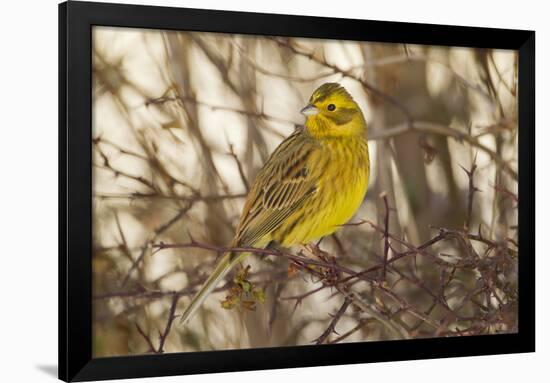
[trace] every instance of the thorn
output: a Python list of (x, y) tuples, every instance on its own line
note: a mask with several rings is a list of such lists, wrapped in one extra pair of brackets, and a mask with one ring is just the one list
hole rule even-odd
[(470, 171), (468, 170), (463, 166), (459, 164), (460, 168), (462, 168), (463, 171), (469, 176), (470, 176)]

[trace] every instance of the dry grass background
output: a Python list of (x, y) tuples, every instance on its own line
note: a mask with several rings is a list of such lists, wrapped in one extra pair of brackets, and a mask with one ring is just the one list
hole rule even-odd
[[(181, 32), (169, 32), (95, 27), (93, 34), (93, 164), (94, 189), (93, 318), (94, 356), (101, 356), (394, 339), (513, 332), (517, 330), (517, 53), (508, 51)], [(312, 248), (270, 251), (246, 259), (251, 268), (245, 279), (266, 293), (264, 304), (248, 296), (254, 311), (240, 304), (228, 311), (219, 304), (228, 295), (240, 293), (231, 279), (217, 290), (187, 327), (178, 325), (177, 316), (208, 274), (222, 248), (230, 242), (248, 186), (272, 150), (304, 120), (299, 111), (317, 86), (326, 81), (340, 81), (361, 105), (369, 124), (372, 173), (368, 195), (351, 223)], [(307, 252), (316, 253), (320, 260), (305, 258)]]

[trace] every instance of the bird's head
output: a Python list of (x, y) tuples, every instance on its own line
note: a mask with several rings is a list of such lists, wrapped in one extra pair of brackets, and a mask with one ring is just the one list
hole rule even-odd
[(360, 135), (364, 134), (366, 127), (365, 119), (360, 108), (344, 87), (337, 83), (325, 83), (313, 92), (307, 105), (300, 112), (306, 116), (306, 128), (313, 136), (322, 137)]

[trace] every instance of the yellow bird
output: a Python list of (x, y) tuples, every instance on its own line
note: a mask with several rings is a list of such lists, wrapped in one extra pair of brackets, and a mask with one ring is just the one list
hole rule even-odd
[[(361, 109), (344, 87), (336, 83), (325, 83), (313, 92), (308, 104), (300, 112), (306, 116), (305, 126), (298, 129), (278, 146), (258, 174), (246, 199), (238, 227), (230, 247), (264, 247), (273, 241), (284, 247), (307, 243), (333, 233), (351, 218), (362, 203), (367, 189), (370, 171), (369, 153), (366, 137), (366, 123)], [(208, 279), (182, 314), (181, 321), (186, 323), (230, 269), (245, 258), (250, 253), (225, 253)]]

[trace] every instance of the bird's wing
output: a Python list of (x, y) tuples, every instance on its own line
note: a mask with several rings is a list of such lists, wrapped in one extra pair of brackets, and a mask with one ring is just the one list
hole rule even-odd
[[(316, 143), (302, 132), (298, 131), (281, 143), (258, 174), (252, 186), (244, 206), (243, 213), (232, 246), (254, 246), (265, 236), (280, 226), (284, 221), (288, 217), (307, 201), (316, 190), (316, 179), (307, 165), (309, 159), (319, 148)], [(230, 269), (245, 257), (248, 253), (233, 253), (229, 252), (224, 255), (208, 279), (197, 293), (182, 315), (180, 320), (187, 322)]]
[(319, 149), (318, 145), (301, 131), (297, 131), (282, 142), (259, 172), (246, 200), (234, 243), (243, 246), (252, 246), (258, 243), (263, 237), (279, 227), (286, 219), (309, 199), (316, 192), (317, 180), (313, 173), (312, 169), (308, 168), (309, 158)]

